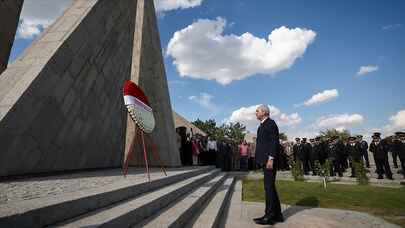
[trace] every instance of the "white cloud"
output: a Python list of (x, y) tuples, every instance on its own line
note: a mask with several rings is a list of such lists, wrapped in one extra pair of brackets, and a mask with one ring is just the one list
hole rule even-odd
[(369, 65), (367, 66), (361, 66), (358, 71), (357, 74), (358, 75), (360, 76), (365, 75), (376, 71), (380, 68), (378, 66), (374, 65)]
[(320, 117), (316, 122), (315, 126), (321, 129), (332, 128), (340, 129), (341, 130), (345, 129), (349, 126), (350, 126), (362, 123), (364, 121), (364, 117), (362, 115), (358, 114), (339, 114), (337, 115), (333, 115), (324, 117)]
[(20, 23), (17, 32), (17, 38), (27, 39), (31, 39), (38, 35), (46, 28), (54, 22), (72, 2), (72, 0), (40, 0), (42, 1), (34, 0), (25, 0), (23, 6), (20, 18)]
[(387, 134), (391, 134), (395, 132), (396, 131), (404, 131), (405, 129), (405, 110), (400, 110), (394, 115), (390, 117), (389, 122), (384, 128), (384, 129)]
[(402, 27), (402, 24), (393, 24), (389, 25), (386, 25), (382, 27), (382, 30), (393, 30), (398, 29)]
[(200, 19), (187, 27), (175, 33), (169, 42), (167, 49), (167, 54), (173, 58), (173, 62), (181, 76), (198, 79), (215, 80), (219, 83), (225, 85), (230, 83), (234, 80), (241, 80), (256, 74), (272, 74), (290, 68), (298, 58), (302, 57), (309, 45), (314, 41), (316, 34), (314, 31), (302, 28), (297, 28), (291, 29), (283, 26), (274, 30), (268, 35), (267, 39), (257, 37), (247, 32), (239, 36), (234, 34), (224, 35), (223, 32), (226, 25), (225, 19), (221, 18), (217, 18), (216, 20)]
[(197, 103), (198, 104), (203, 107), (212, 112), (217, 112), (219, 109), (217, 105), (216, 105), (212, 102), (213, 96), (207, 93), (200, 93), (200, 95), (198, 96), (190, 96), (189, 99), (190, 100)]
[(155, 6), (156, 11), (160, 12), (165, 11), (180, 9), (192, 8), (195, 7), (200, 6), (203, 0), (154, 0)]
[[(233, 111), (230, 117), (225, 121), (230, 122), (239, 122), (245, 125), (249, 131), (254, 132), (256, 131), (257, 127), (260, 123), (257, 119), (255, 114), (256, 110), (259, 105), (255, 105), (253, 106), (245, 107), (241, 107), (240, 109)], [(298, 113), (294, 113), (289, 115), (282, 113), (276, 106), (269, 105), (270, 113), (270, 117), (276, 121), (279, 126), (286, 126), (293, 127), (299, 124), (302, 120)]]
[(298, 113), (293, 113), (289, 115), (282, 113), (277, 119), (280, 126), (294, 126), (299, 124), (302, 120)]
[(338, 90), (337, 89), (333, 89), (331, 90), (325, 90), (312, 96), (309, 100), (305, 101), (304, 104), (306, 106), (310, 106), (326, 102), (330, 100), (339, 96)]

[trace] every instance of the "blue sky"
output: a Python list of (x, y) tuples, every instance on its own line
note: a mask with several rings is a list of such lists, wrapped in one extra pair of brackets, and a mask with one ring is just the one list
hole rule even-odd
[[(279, 123), (282, 131), (291, 137), (300, 136), (310, 137), (327, 128), (347, 129), (354, 133), (369, 135), (373, 130), (379, 130), (386, 134), (405, 129), (405, 102), (404, 98), (405, 80), (405, 16), (405, 2), (401, 0), (343, 0), (337, 1), (327, 0), (233, 0), (229, 1), (207, 0), (156, 0), (159, 27), (172, 105), (175, 110), (190, 120), (214, 118), (217, 122), (240, 121), (254, 132), (258, 123), (254, 118), (254, 107), (259, 104), (270, 104), (273, 118)], [(47, 26), (61, 13), (70, 0), (43, 0), (43, 4), (32, 4), (33, 0), (26, 0), (22, 15), (22, 21), (13, 47), (11, 61)], [(40, 13), (53, 7), (48, 15)]]

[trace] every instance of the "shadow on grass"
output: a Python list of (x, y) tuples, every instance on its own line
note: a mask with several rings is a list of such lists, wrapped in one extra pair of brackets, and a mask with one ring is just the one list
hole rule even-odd
[(320, 203), (320, 202), (317, 197), (311, 196), (309, 197), (307, 197), (302, 199), (298, 201), (295, 205), (299, 206), (314, 207), (319, 207)]
[(307, 197), (300, 200), (294, 205), (292, 205), (283, 212), (285, 219), (287, 219), (292, 216), (304, 210), (312, 208), (319, 207), (320, 203), (320, 202), (317, 197), (316, 197), (310, 196), (312, 197)]

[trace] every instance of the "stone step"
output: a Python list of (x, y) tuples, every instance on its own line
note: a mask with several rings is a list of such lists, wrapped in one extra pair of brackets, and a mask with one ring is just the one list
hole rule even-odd
[(239, 180), (235, 183), (229, 202), (229, 208), (225, 213), (223, 217), (224, 221), (224, 223), (222, 227), (228, 228), (241, 227), (251, 227), (250, 223), (251, 222), (244, 219), (243, 218), (243, 213), (244, 213), (241, 206), (242, 204), (242, 182), (243, 181)]
[(182, 170), (174, 172), (168, 172), (168, 178), (161, 173), (153, 175), (151, 183), (147, 182), (143, 173), (133, 175), (131, 181), (121, 177), (123, 181), (119, 181), (113, 184), (86, 190), (65, 193), (58, 195), (8, 203), (0, 205), (0, 227), (32, 227), (33, 223), (36, 227), (41, 227), (61, 222), (115, 203), (135, 197), (145, 192), (150, 192), (175, 183), (192, 178), (199, 175), (214, 171), (214, 167), (203, 167), (190, 170)]
[(180, 200), (171, 205), (167, 207), (159, 214), (151, 218), (149, 218), (141, 223), (132, 227), (162, 228), (165, 227), (175, 228), (180, 227), (185, 227), (206, 202), (210, 200), (211, 197), (220, 186), (222, 185), (226, 178), (226, 174), (222, 173), (208, 182), (203, 184), (197, 189), (191, 193)]
[(214, 196), (208, 204), (198, 216), (197, 214), (195, 221), (192, 222), (192, 227), (197, 228), (220, 227), (221, 220), (225, 214), (226, 210), (229, 205), (230, 200), (236, 179), (235, 177), (228, 177), (223, 184), (223, 185), (218, 188)]
[(200, 174), (200, 175), (191, 177), (177, 183), (163, 187), (154, 191), (150, 191), (138, 196), (138, 197), (121, 202), (89, 213), (56, 225), (56, 227), (129, 227), (140, 222), (156, 213), (171, 203), (195, 189), (199, 186), (218, 175), (219, 170), (215, 169), (207, 173)]

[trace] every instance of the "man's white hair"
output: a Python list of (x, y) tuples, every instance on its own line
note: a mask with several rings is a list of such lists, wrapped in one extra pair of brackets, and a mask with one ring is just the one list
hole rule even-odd
[(262, 110), (268, 117), (270, 114), (270, 110), (268, 105), (260, 104), (262, 105), (259, 105), (257, 109), (260, 110)]

